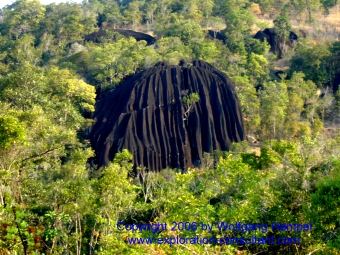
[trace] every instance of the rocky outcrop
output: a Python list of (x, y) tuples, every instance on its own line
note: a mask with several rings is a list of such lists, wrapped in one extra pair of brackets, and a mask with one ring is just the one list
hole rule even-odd
[(292, 31), (290, 31), (289, 38), (290, 41), (293, 45), (298, 39), (298, 35)]
[(225, 45), (227, 42), (227, 38), (224, 34), (223, 32), (219, 32), (211, 30), (208, 30), (207, 38), (212, 39), (210, 40), (214, 40), (216, 39), (222, 41)]
[(84, 35), (84, 40), (89, 42), (93, 42), (97, 43), (101, 42), (101, 37), (103, 38), (107, 38), (108, 36), (106, 30), (98, 30), (100, 31), (93, 32), (85, 36)]
[(118, 29), (114, 29), (113, 31), (117, 32), (128, 38), (129, 37), (133, 37), (138, 41), (139, 41), (143, 40), (147, 42), (147, 45), (151, 45), (155, 44), (156, 40), (157, 39), (147, 34), (130, 30)]
[(254, 36), (254, 38), (260, 40), (262, 42), (267, 41), (269, 44), (270, 37), (262, 31), (258, 31)]
[(266, 28), (266, 29), (262, 31), (258, 31), (254, 36), (254, 38), (259, 40), (263, 42), (266, 40), (270, 46), (270, 51), (279, 56), (277, 57), (281, 57), (283, 53), (287, 51), (287, 46), (291, 48), (293, 48), (298, 40), (298, 36), (292, 31), (290, 31), (288, 39), (285, 41), (277, 37), (275, 30), (272, 28)]
[[(117, 32), (126, 37), (133, 37), (138, 41), (145, 40), (147, 43), (147, 45), (151, 45), (155, 43), (157, 39), (147, 34), (130, 30), (118, 29), (113, 29), (109, 31), (116, 32)], [(101, 38), (107, 38), (108, 36), (107, 31), (105, 30), (99, 30), (99, 31), (89, 34), (84, 37), (85, 41), (91, 41), (97, 43), (101, 42)], [(113, 40), (116, 40), (114, 37)]]
[[(96, 152), (97, 162), (99, 166), (107, 165), (114, 157), (116, 153), (126, 148), (133, 154), (133, 162), (135, 167), (144, 167), (155, 172), (168, 167), (180, 169), (185, 169), (199, 164), (202, 159), (203, 152), (212, 152), (216, 150), (228, 150), (232, 142), (237, 142), (244, 139), (244, 129), (240, 105), (234, 89), (234, 85), (227, 75), (217, 70), (209, 64), (199, 60), (189, 61), (176, 66), (160, 63), (126, 80), (110, 94), (98, 102), (94, 116), (94, 123), (90, 131), (90, 138), (92, 145)], [(193, 105), (190, 112), (183, 102), (183, 98), (188, 96), (192, 93), (198, 93), (200, 100)]]

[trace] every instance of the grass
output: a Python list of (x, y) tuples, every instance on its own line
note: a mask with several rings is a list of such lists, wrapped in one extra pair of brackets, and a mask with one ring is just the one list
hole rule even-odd
[[(330, 10), (330, 15), (324, 15), (322, 11), (317, 12), (313, 14), (314, 22), (308, 22), (307, 13), (302, 13), (298, 15), (295, 13), (291, 13), (291, 23), (294, 31), (300, 36), (302, 36), (302, 30), (306, 33), (307, 37), (309, 37), (317, 43), (321, 43), (340, 40), (340, 12), (339, 8), (335, 7)], [(275, 12), (268, 13), (264, 15), (258, 12), (255, 13), (253, 12), (256, 18), (257, 22), (262, 23), (267, 23), (270, 27), (274, 27), (273, 21), (279, 13)], [(259, 29), (259, 27), (255, 27), (251, 30), (255, 34)]]

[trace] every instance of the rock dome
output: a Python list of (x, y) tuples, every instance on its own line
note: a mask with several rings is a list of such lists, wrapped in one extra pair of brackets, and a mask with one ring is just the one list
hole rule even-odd
[[(164, 63), (160, 63), (124, 81), (112, 92), (97, 103), (94, 115), (94, 123), (90, 130), (90, 141), (96, 152), (96, 158), (99, 166), (107, 165), (114, 157), (117, 152), (127, 149), (132, 153), (134, 167), (145, 167), (150, 171), (158, 171), (167, 167), (180, 169), (184, 169), (198, 165), (202, 161), (203, 152), (212, 152), (216, 150), (229, 150), (230, 144), (244, 139), (244, 128), (240, 104), (234, 89), (234, 85), (227, 75), (219, 71), (209, 64), (199, 59), (187, 62), (182, 61), (181, 65), (171, 65)], [(193, 93), (198, 93), (200, 100), (193, 104), (190, 110), (183, 100)]]

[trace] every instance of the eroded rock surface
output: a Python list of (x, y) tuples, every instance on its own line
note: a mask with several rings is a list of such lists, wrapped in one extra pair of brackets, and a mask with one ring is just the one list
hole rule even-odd
[[(120, 33), (122, 35), (128, 38), (130, 37), (134, 37), (136, 40), (137, 41), (145, 40), (147, 43), (147, 45), (151, 45), (155, 43), (157, 39), (147, 34), (130, 30), (118, 29), (112, 29), (111, 31)], [(89, 34), (84, 37), (85, 41), (91, 41), (97, 43), (101, 42), (101, 38), (107, 38), (108, 36), (107, 31), (105, 30), (99, 30), (99, 31)], [(117, 39), (113, 38), (114, 41)]]
[[(98, 102), (94, 116), (94, 124), (90, 131), (90, 139), (97, 156), (97, 162), (99, 166), (107, 165), (114, 157), (116, 153), (126, 148), (133, 154), (133, 162), (135, 167), (145, 167), (151, 171), (158, 171), (167, 167), (182, 169), (195, 166), (202, 160), (203, 152), (212, 152), (216, 150), (228, 150), (231, 143), (243, 140), (244, 136), (243, 122), (240, 105), (234, 89), (234, 85), (226, 75), (203, 61), (195, 60), (177, 66), (160, 63), (126, 80), (110, 94)], [(182, 101), (183, 97), (195, 92), (199, 94), (200, 100), (194, 104), (185, 121), (185, 114), (187, 108)]]
[(212, 39), (210, 40), (214, 40), (216, 39), (221, 41), (225, 44), (227, 43), (227, 39), (223, 32), (216, 32), (212, 30), (208, 30), (207, 38)]
[(254, 38), (259, 40), (262, 42), (267, 41), (270, 46), (270, 51), (276, 54), (280, 57), (281, 57), (283, 53), (287, 51), (287, 47), (293, 48), (296, 44), (298, 39), (298, 36), (292, 31), (290, 31), (288, 39), (284, 42), (282, 39), (278, 38), (274, 29), (272, 28), (266, 28), (266, 29), (262, 31), (258, 31), (254, 36)]

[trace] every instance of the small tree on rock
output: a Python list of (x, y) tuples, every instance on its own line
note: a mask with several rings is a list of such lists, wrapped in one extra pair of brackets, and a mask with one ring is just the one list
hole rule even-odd
[(200, 98), (198, 93), (194, 92), (196, 93), (191, 93), (188, 95), (183, 97), (182, 100), (185, 112), (184, 111), (184, 116), (183, 121), (188, 120), (189, 115), (195, 104), (195, 103), (199, 102)]

